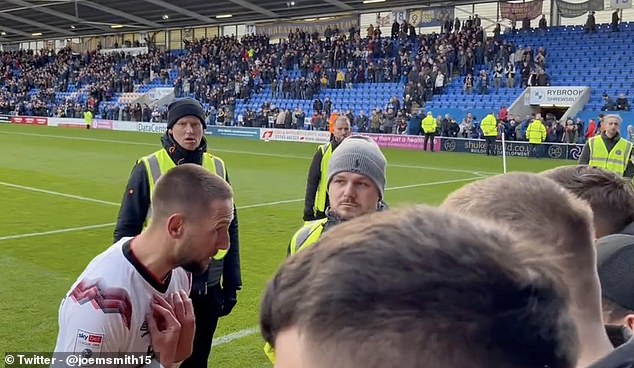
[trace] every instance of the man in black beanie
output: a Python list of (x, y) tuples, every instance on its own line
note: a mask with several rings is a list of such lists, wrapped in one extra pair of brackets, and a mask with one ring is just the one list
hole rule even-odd
[[(204, 133), (206, 127), (204, 111), (199, 102), (193, 99), (186, 98), (175, 101), (168, 108), (167, 130), (161, 139), (162, 147), (158, 151), (137, 160), (127, 184), (120, 209), (114, 234), (115, 242), (123, 237), (136, 236), (149, 224), (151, 205), (151, 197), (158, 179), (169, 170), (181, 164), (188, 163), (198, 164), (229, 182), (226, 168), (223, 160), (207, 151), (207, 145)], [(192, 354), (180, 367), (206, 367), (211, 350), (212, 341), (219, 317), (228, 315), (237, 303), (237, 292), (242, 286), (241, 278), (237, 213), (234, 205), (233, 219), (229, 228), (230, 246), (228, 251), (219, 252), (213, 259), (208, 269), (202, 274), (194, 275), (192, 286), (191, 297), (196, 320), (196, 329)], [(153, 275), (147, 275), (151, 280)]]

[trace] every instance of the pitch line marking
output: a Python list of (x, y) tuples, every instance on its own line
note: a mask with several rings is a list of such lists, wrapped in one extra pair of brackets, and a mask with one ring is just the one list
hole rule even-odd
[[(132, 145), (137, 145), (157, 147), (158, 145), (153, 143), (115, 140), (86, 137), (74, 137), (59, 135), (51, 135), (34, 133), (12, 132), (0, 131), (0, 134), (30, 136), (61, 139), (97, 142)], [(286, 154), (267, 153), (259, 152), (222, 149), (211, 149), (215, 152), (219, 152), (257, 156), (282, 158), (287, 159), (291, 159), (312, 160), (312, 157), (301, 156)], [(388, 163), (388, 167), (404, 168), (409, 169), (417, 169), (468, 174), (477, 175), (475, 171), (463, 169), (455, 169), (427, 166), (423, 166), (403, 164), (392, 164)], [(484, 173), (494, 175), (500, 173), (494, 172), (479, 171), (478, 173)]]
[[(108, 201), (82, 196), (60, 192), (44, 189), (5, 182), (0, 181), (0, 185), (15, 189), (25, 190), (57, 196), (112, 206), (119, 206), (120, 203)], [(481, 178), (481, 176), (473, 176), (473, 177), (431, 182), (421, 183), (401, 186), (386, 188), (386, 190), (397, 190), (436, 185), (441, 185), (445, 184), (469, 181), (475, 180)], [(299, 202), (304, 200), (304, 198), (298, 198), (296, 199), (285, 200), (257, 203), (248, 205), (238, 206), (237, 209), (244, 209), (264, 207)]]
[[(58, 234), (86, 230), (102, 228), (115, 225), (115, 223), (109, 223), (105, 224), (100, 224), (68, 228), (39, 232), (4, 236), (0, 237), (0, 241), (18, 239), (32, 237)], [(70, 198), (110, 205), (120, 206), (118, 203), (106, 201), (80, 196), (35, 188), (8, 183), (0, 182), (0, 185), (5, 185), (17, 189), (22, 189)], [(473, 177), (449, 180), (414, 184), (386, 188), (386, 191), (398, 190), (437, 185), (441, 185), (461, 182), (474, 181), (481, 177)], [(244, 209), (266, 207), (274, 206), (284, 204), (300, 202), (304, 200), (304, 198), (258, 203), (236, 207), (240, 210)]]

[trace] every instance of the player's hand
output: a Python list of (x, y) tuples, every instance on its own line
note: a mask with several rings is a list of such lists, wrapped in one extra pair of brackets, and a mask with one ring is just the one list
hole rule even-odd
[(153, 351), (158, 354), (160, 362), (163, 367), (171, 367), (176, 361), (176, 355), (179, 336), (181, 332), (181, 326), (179, 322), (176, 318), (171, 307), (167, 301), (159, 295), (155, 295), (150, 305), (151, 311), (146, 317), (148, 323)]
[(181, 328), (176, 355), (177, 362), (183, 361), (191, 355), (193, 350), (193, 343), (195, 332), (195, 318), (193, 305), (191, 300), (185, 291), (181, 290), (170, 295), (168, 299), (170, 304), (174, 311), (176, 319), (180, 322)]

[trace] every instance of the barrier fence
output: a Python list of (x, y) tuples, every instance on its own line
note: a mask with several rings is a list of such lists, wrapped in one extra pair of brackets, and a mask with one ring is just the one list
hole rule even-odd
[[(235, 138), (253, 140), (316, 143), (328, 143), (330, 136), (329, 132), (321, 131), (286, 129), (237, 127), (221, 126), (208, 126), (205, 132), (207, 136)], [(534, 145), (521, 141), (505, 141), (506, 155), (514, 157), (526, 157), (577, 160), (581, 154), (583, 145), (579, 144), (549, 143)], [(485, 141), (481, 139), (473, 139), (446, 137), (435, 137), (433, 147), (434, 151), (455, 152), (477, 154), (486, 154), (486, 149)], [(99, 129), (121, 131), (132, 131), (148, 133), (164, 133), (167, 128), (167, 123), (135, 122), (98, 119), (93, 119), (92, 128)], [(362, 133), (360, 134), (371, 138), (382, 148), (388, 148), (423, 151), (424, 136)], [(0, 123), (62, 127), (85, 128), (85, 123), (83, 119), (37, 117), (0, 115)], [(497, 145), (498, 154), (502, 154), (502, 143), (498, 140)]]

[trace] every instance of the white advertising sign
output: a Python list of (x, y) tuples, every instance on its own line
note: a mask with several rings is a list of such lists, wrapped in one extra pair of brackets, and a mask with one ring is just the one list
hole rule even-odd
[(167, 124), (165, 123), (140, 122), (139, 122), (136, 129), (138, 132), (155, 133), (165, 133), (167, 129)]
[(328, 143), (330, 138), (330, 133), (327, 131), (303, 130), (285, 129), (268, 129), (262, 128), (260, 131), (260, 139), (265, 141), (269, 140), (274, 141), (305, 142), (316, 143)]
[(632, 8), (632, 0), (611, 0), (610, 2), (612, 10), (613, 9), (627, 9)]
[(587, 88), (588, 87), (572, 86), (568, 86), (564, 87), (529, 87), (528, 103), (531, 105), (554, 106), (571, 106), (579, 100)]
[(113, 126), (112, 130), (123, 131), (133, 131), (131, 132), (137, 131), (138, 126), (138, 122), (124, 121), (113, 121)]
[(148, 97), (152, 100), (158, 100), (168, 95), (174, 91), (174, 88), (170, 87), (169, 88), (165, 87), (158, 87), (153, 89), (148, 92)]

